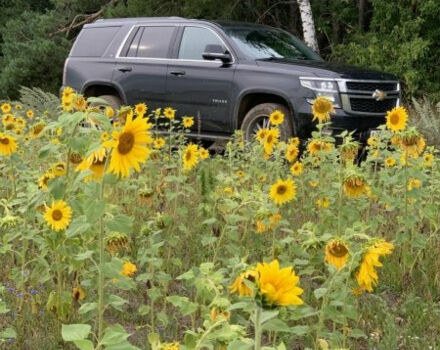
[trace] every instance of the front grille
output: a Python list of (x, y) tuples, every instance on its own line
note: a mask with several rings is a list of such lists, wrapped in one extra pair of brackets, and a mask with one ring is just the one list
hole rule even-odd
[(376, 89), (384, 91), (395, 91), (397, 88), (397, 83), (374, 82), (363, 82), (347, 81), (346, 84), (348, 90), (363, 91), (375, 91)]
[(367, 98), (355, 98), (350, 98), (351, 110), (355, 112), (376, 113), (385, 113), (390, 110), (396, 107), (397, 102), (397, 98), (392, 98), (381, 101), (377, 101), (373, 99)]

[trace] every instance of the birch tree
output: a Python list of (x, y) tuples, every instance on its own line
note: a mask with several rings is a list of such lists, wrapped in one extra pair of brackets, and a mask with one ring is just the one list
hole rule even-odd
[(304, 38), (305, 43), (312, 49), (319, 54), (319, 49), (317, 40), (316, 36), (316, 32), (313, 18), (311, 5), (309, 0), (297, 0), (300, 12), (302, 23)]

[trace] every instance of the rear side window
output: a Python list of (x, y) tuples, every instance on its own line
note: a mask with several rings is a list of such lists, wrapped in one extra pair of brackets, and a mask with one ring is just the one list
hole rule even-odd
[(96, 27), (86, 28), (81, 31), (72, 49), (71, 56), (82, 57), (101, 57), (104, 53), (110, 43), (120, 28), (120, 26), (112, 26), (108, 27)]
[(158, 26), (157, 27), (149, 26), (145, 27), (140, 27), (133, 39), (127, 51), (127, 57), (156, 58), (167, 58), (171, 41), (176, 27)]

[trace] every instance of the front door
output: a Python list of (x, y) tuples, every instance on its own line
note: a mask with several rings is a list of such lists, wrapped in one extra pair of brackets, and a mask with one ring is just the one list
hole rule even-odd
[(192, 128), (194, 132), (200, 131), (204, 133), (230, 133), (232, 129), (231, 117), (232, 109), (231, 99), (233, 92), (233, 83), (235, 67), (234, 63), (225, 65), (220, 61), (210, 61), (203, 59), (202, 55), (205, 51), (206, 45), (220, 45), (226, 48), (224, 42), (214, 30), (205, 27), (195, 26), (186, 26), (183, 31), (176, 59), (171, 61), (168, 67), (167, 80), (167, 91), (173, 107), (177, 110), (176, 114), (180, 117), (187, 116), (195, 116), (195, 124)]
[(177, 27), (168, 25), (156, 25), (152, 26), (142, 26), (134, 27), (126, 42), (118, 56), (114, 70), (113, 77), (113, 82), (119, 86), (126, 95), (127, 104), (133, 106), (138, 103), (143, 102), (147, 104), (149, 112), (156, 108), (165, 106), (170, 103), (167, 97), (166, 90), (167, 66), (169, 61), (170, 49)]

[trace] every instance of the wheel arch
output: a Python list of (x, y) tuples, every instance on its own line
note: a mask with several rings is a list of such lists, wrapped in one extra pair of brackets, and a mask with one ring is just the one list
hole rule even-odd
[(254, 107), (260, 104), (265, 103), (277, 103), (286, 106), (291, 114), (291, 120), (294, 130), (297, 126), (295, 120), (295, 111), (292, 104), (287, 96), (283, 93), (279, 91), (268, 90), (260, 89), (253, 89), (251, 90), (247, 90), (240, 94), (237, 100), (238, 102), (235, 109), (234, 114), (234, 129), (240, 128), (245, 117), (248, 112)]
[(97, 97), (103, 95), (117, 95), (121, 100), (123, 104), (127, 103), (126, 97), (122, 89), (116, 84), (112, 82), (104, 81), (91, 81), (84, 84), (81, 93), (86, 97), (90, 97), (92, 96)]

